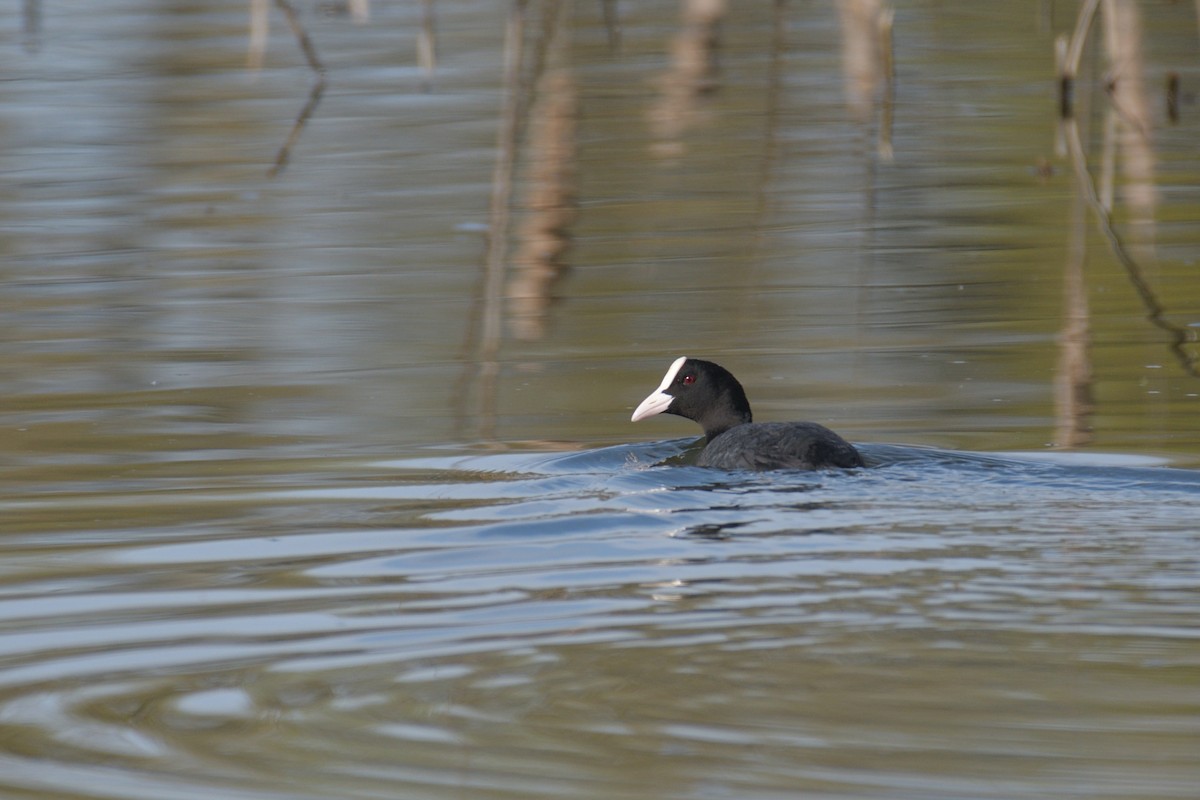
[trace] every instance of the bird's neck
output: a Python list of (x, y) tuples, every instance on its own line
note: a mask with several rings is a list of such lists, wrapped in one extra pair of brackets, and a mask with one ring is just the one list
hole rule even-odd
[(708, 442), (712, 441), (718, 436), (735, 427), (752, 422), (752, 414), (747, 402), (743, 408), (737, 408), (721, 414), (713, 414), (700, 421), (705, 433)]

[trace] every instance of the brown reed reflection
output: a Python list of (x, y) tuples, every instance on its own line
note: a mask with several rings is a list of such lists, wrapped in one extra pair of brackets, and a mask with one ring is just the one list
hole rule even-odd
[(1075, 83), (1080, 68), (1083, 51), (1093, 19), (1100, 0), (1084, 0), (1080, 8), (1073, 34), (1069, 37), (1063, 36), (1057, 37), (1055, 55), (1058, 68), (1059, 92), (1059, 112), (1062, 119), (1074, 116), (1075, 90)]
[[(505, 28), (501, 93), (502, 104), (497, 135), (496, 158), (492, 175), (485, 254), (482, 266), (480, 288), (468, 318), (468, 328), (463, 357), (464, 371), (454, 393), (456, 400), (456, 427), (461, 435), (468, 419), (478, 420), (480, 438), (487, 440), (495, 438), (497, 380), (499, 371), (498, 354), (502, 338), (502, 293), (508, 249), (512, 188), (520, 126), (521, 90), (521, 66), (525, 58), (526, 0), (512, 0)], [(472, 384), (477, 384), (475, 413), (469, 413), (467, 405)]]
[(1169, 72), (1166, 81), (1165, 99), (1166, 113), (1168, 121), (1173, 124), (1177, 124), (1180, 119), (1180, 75), (1176, 72)]
[(1092, 438), (1091, 418), (1094, 408), (1092, 385), (1090, 310), (1088, 302), (1085, 272), (1086, 254), (1086, 204), (1078, 193), (1073, 202), (1063, 283), (1063, 326), (1059, 336), (1059, 356), (1054, 380), (1055, 424), (1054, 446), (1068, 450), (1086, 445)]
[[(1120, 262), (1146, 310), (1147, 321), (1169, 334), (1169, 349), (1186, 373), (1199, 378), (1198, 355), (1187, 347), (1195, 342), (1194, 331), (1171, 320), (1145, 272), (1155, 261), (1155, 217), (1158, 199), (1152, 132), (1153, 124), (1146, 89), (1140, 12), (1134, 0), (1107, 0), (1103, 5), (1090, 0), (1082, 6), (1071, 40), (1059, 39), (1057, 45), (1060, 74), (1060, 140), (1072, 164), (1076, 180), (1079, 212), (1074, 215), (1064, 274), (1064, 324), (1060, 339), (1060, 359), (1055, 381), (1056, 415), (1056, 444), (1062, 448), (1084, 445), (1090, 437), (1089, 417), (1092, 411), (1089, 316), (1084, 275), (1085, 251), (1083, 208), (1090, 208), (1111, 253)], [(1108, 71), (1098, 186), (1092, 176), (1080, 129), (1075, 88), (1081, 56), (1097, 9), (1101, 9), (1104, 26), (1104, 47)], [(1122, 206), (1127, 212), (1127, 238), (1118, 234), (1112, 218), (1116, 194), (1118, 161), (1120, 165)]]
[(267, 39), (269, 31), (269, 0), (250, 0), (247, 57), (246, 65), (249, 70), (255, 72), (261, 70), (264, 62)]
[(891, 135), (894, 103), (894, 65), (892, 43), (893, 9), (881, 0), (839, 0), (838, 7), (841, 20), (842, 44), (842, 59), (847, 107), (853, 119), (864, 125), (871, 122), (877, 108), (879, 114), (876, 146), (879, 157), (887, 162), (892, 160), (893, 152)]
[(357, 24), (364, 24), (369, 20), (370, 14), (370, 5), (369, 0), (347, 0), (348, 9), (352, 20)]
[(436, 44), (434, 0), (422, 0), (422, 21), (417, 42), (417, 56), (419, 66), (422, 72), (423, 90), (427, 92), (432, 90), (432, 83), (437, 61), (436, 54)]
[[(1108, 84), (1109, 102), (1107, 109), (1108, 127), (1120, 156), (1123, 179), (1121, 185), (1124, 204), (1129, 211), (1129, 246), (1133, 257), (1141, 264), (1150, 264), (1155, 258), (1155, 216), (1159, 197), (1155, 179), (1156, 160), (1152, 138), (1153, 123), (1146, 86), (1141, 15), (1135, 0), (1106, 0), (1103, 14), (1105, 47), (1110, 68)], [(1112, 177), (1110, 167), (1106, 172), (1106, 210), (1112, 210)]]
[(516, 338), (527, 340), (541, 339), (545, 333), (547, 311), (552, 301), (552, 288), (567, 267), (562, 256), (570, 244), (569, 228), (575, 219), (574, 191), (576, 154), (575, 135), (577, 112), (577, 90), (571, 71), (565, 64), (567, 35), (561, 22), (555, 26), (550, 47), (550, 66), (538, 79), (529, 113), (530, 121), (527, 149), (529, 161), (523, 205), (526, 213), (517, 231), (518, 248), (513, 260), (514, 273), (508, 286), (510, 324)]
[(682, 137), (701, 117), (700, 99), (717, 87), (716, 55), (719, 42), (719, 26), (727, 11), (727, 0), (683, 0), (680, 28), (670, 46), (670, 68), (658, 79), (661, 91), (658, 102), (647, 112), (654, 141), (651, 152), (664, 157), (679, 157), (684, 151)]
[[(455, 392), (457, 424), (461, 431), (469, 419), (477, 420), (482, 439), (494, 439), (499, 353), (504, 333), (504, 308), (507, 301), (509, 329), (517, 339), (536, 340), (545, 336), (547, 314), (553, 298), (553, 286), (568, 267), (562, 257), (570, 243), (569, 229), (575, 218), (577, 88), (569, 62), (570, 3), (544, 0), (531, 10), (525, 0), (513, 0), (506, 25), (501, 113), (492, 183), (487, 241), (478, 294), (470, 318), (463, 361), (466, 366)], [(523, 192), (519, 203), (513, 198), (518, 166), (524, 167)], [(534, 47), (527, 48), (526, 28), (541, 30)], [(475, 413), (467, 413), (471, 386), (475, 385)], [(521, 69), (529, 58), (531, 75), (526, 80)], [(511, 219), (521, 214), (514, 233)], [(510, 259), (510, 236), (516, 247)]]
[[(291, 152), (319, 103), (326, 87), (326, 69), (319, 57), (312, 41), (297, 12), (288, 0), (273, 0), (274, 4), (282, 13), (302, 52), (308, 65), (316, 77), (305, 104), (295, 120), (284, 143), (278, 151), (272, 165), (267, 172), (267, 177), (275, 177), (286, 168)], [(247, 65), (250, 70), (260, 70), (266, 53), (265, 49), (269, 27), (269, 12), (267, 0), (251, 0)]]

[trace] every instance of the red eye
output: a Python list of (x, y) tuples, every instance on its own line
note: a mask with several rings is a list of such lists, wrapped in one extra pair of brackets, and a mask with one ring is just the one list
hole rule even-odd
[(684, 385), (691, 385), (695, 383), (696, 378), (694, 374), (687, 374), (683, 376), (682, 381)]

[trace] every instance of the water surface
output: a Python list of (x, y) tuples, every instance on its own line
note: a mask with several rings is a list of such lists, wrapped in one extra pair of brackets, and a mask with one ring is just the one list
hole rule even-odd
[[(1044, 3), (894, 4), (893, 83), (888, 88), (874, 4), (738, 4), (719, 19), (685, 15), (677, 2), (528, 4), (522, 39), (506, 36), (507, 4), (458, 1), (372, 4), (364, 21), (335, 4), (293, 4), (325, 73), (320, 80), (275, 2), (261, 46), (253, 44), (251, 3), (24, 3), (0, 37), (0, 379), (0, 795), (27, 798), (1006, 798), (1193, 798), (1200, 781), (1200, 525), (1197, 234), (1200, 211), (1196, 17), (1190, 3), (1104, 3), (1125, 36), (1092, 39), (1082, 61), (1073, 126), (1057, 118), (1053, 37), (1073, 29), (1075, 10)], [(848, 472), (733, 474), (690, 467), (692, 423), (666, 416), (630, 425), (629, 413), (681, 353), (723, 362), (746, 383), (758, 420), (817, 419), (861, 444), (873, 466)], [(435, 63), (422, 68), (422, 31), (433, 32)]]
[(54, 501), (68, 518), (145, 517), (139, 528), (48, 538), (33, 527), (6, 537), (2, 715), (9, 734), (4, 773), (9, 790), (108, 797), (190, 797), (221, 790), (249, 797), (434, 797), (856, 796), (920, 797), (1187, 797), (1200, 777), (1194, 755), (1200, 692), (1194, 590), (1200, 575), (1200, 478), (1192, 471), (1119, 464), (1073, 464), (882, 446), (864, 448), (876, 467), (848, 472), (737, 474), (669, 464), (692, 440), (557, 455), (444, 453), (355, 467), (320, 487), (83, 495)]

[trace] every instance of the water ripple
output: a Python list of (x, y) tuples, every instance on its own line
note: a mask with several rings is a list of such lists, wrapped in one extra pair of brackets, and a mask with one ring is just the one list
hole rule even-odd
[[(195, 796), (237, 785), (239, 797), (508, 796), (531, 794), (634, 796), (637, 790), (600, 763), (631, 764), (630, 780), (661, 781), (638, 769), (678, 763), (676, 794), (712, 794), (701, 786), (766, 797), (787, 786), (838, 785), (842, 794), (868, 796), (885, 784), (928, 797), (1062, 793), (1064, 784), (1041, 769), (1066, 762), (1072, 782), (1122, 763), (1120, 772), (1170, 798), (1198, 779), (1190, 723), (1200, 709), (1196, 584), (1200, 583), (1200, 475), (1181, 470), (867, 446), (874, 467), (850, 472), (729, 474), (680, 465), (690, 439), (564, 454), (451, 452), (362, 466), (369, 479), (288, 489), (270, 485), (191, 492), (177, 500), (174, 523), (142, 493), (60, 496), (60, 508), (75, 518), (125, 502), (131, 517), (152, 512), (153, 526), (59, 545), (30, 531), (7, 538), (0, 606), (0, 728), (27, 743), (0, 762), (13, 791), (74, 792), (96, 797)], [(97, 783), (99, 763), (144, 783)], [(955, 776), (932, 766), (948, 753), (970, 768)], [(1006, 784), (980, 780), (1005, 764), (1022, 766)], [(869, 778), (840, 766), (864, 759), (873, 765)], [(30, 767), (53, 762), (54, 778)]]

